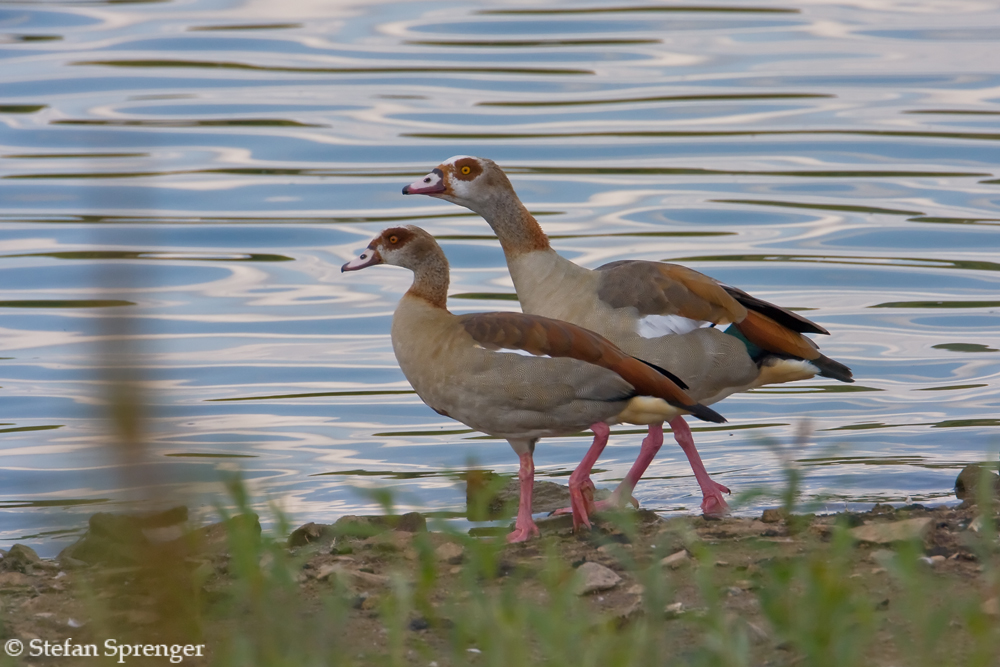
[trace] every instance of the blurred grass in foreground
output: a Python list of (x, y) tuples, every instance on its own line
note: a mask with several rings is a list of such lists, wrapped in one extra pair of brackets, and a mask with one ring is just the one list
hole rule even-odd
[[(874, 589), (864, 572), (875, 569), (850, 536), (846, 518), (833, 524), (824, 538), (807, 540), (791, 555), (774, 555), (769, 543), (739, 545), (752, 564), (745, 569), (716, 566), (733, 555), (733, 544), (696, 538), (682, 519), (652, 538), (648, 553), (623, 547), (644, 541), (633, 515), (618, 516), (611, 533), (599, 531), (583, 538), (554, 536), (527, 547), (445, 531), (446, 539), (463, 548), (461, 567), (450, 566), (435, 556), (433, 533), (414, 533), (404, 556), (389, 548), (379, 557), (389, 578), (370, 608), (344, 573), (305, 593), (303, 566), (321, 552), (348, 553), (369, 541), (341, 532), (330, 545), (286, 549), (282, 533), (262, 540), (244, 532), (230, 533), (231, 565), (222, 601), (208, 606), (205, 631), (217, 665), (452, 665), (605, 667), (651, 665), (943, 665), (997, 665), (1000, 625), (988, 601), (998, 594), (996, 531), (989, 527), (979, 530), (974, 547), (981, 570), (979, 583), (963, 588), (919, 560), (924, 548), (914, 540), (881, 554), (890, 594)], [(603, 543), (603, 555), (613, 554), (624, 577), (641, 585), (641, 607), (626, 616), (605, 613), (573, 590), (578, 573), (562, 551), (567, 544), (596, 549)], [(682, 543), (693, 557), (692, 566), (671, 571), (659, 562)], [(694, 584), (700, 604), (681, 611), (670, 608), (678, 589)], [(728, 605), (735, 576), (746, 589), (742, 615)], [(248, 502), (238, 483), (232, 484), (237, 512), (249, 512)]]

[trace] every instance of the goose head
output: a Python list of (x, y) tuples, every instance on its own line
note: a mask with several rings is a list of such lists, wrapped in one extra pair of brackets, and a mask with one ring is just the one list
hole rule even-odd
[(422, 178), (403, 188), (403, 194), (422, 194), (441, 199), (466, 207), (482, 215), (495, 206), (499, 199), (517, 198), (507, 176), (492, 160), (470, 156), (455, 156), (445, 161)]
[(386, 229), (373, 239), (359, 256), (343, 265), (342, 272), (355, 271), (381, 264), (403, 267), (415, 272), (428, 263), (437, 263), (444, 257), (443, 252), (431, 234), (416, 226), (401, 226)]

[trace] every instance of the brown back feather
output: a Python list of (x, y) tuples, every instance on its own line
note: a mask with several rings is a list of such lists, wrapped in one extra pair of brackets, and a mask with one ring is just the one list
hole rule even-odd
[(741, 322), (737, 323), (737, 327), (750, 342), (768, 351), (809, 360), (817, 359), (821, 356), (815, 344), (809, 339), (783, 326), (767, 316), (751, 310)]
[(616, 372), (634, 387), (638, 395), (659, 397), (675, 407), (680, 407), (701, 419), (720, 423), (726, 421), (718, 413), (697, 403), (671, 379), (643, 362), (627, 355), (606, 339), (588, 330), (565, 322), (543, 317), (516, 313), (497, 312), (467, 315), (460, 318), (467, 333), (478, 343), (487, 348), (498, 349), (503, 348), (524, 350), (532, 354), (573, 358), (600, 366)]
[(596, 269), (602, 273), (598, 291), (599, 298), (613, 308), (635, 307), (640, 315), (678, 315), (695, 320), (717, 322), (738, 322), (745, 317), (746, 309), (715, 280), (698, 272), (679, 265), (639, 260), (623, 260), (604, 265)]

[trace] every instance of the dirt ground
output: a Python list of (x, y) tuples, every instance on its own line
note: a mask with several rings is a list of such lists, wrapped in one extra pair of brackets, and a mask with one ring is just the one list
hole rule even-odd
[[(355, 664), (379, 663), (392, 650), (388, 601), (397, 581), (413, 582), (425, 595), (396, 624), (405, 629), (403, 661), (413, 665), (452, 664), (455, 619), (469, 595), (470, 580), (482, 591), (511, 589), (523, 603), (545, 607), (552, 596), (552, 581), (543, 574), (554, 558), (568, 566), (564, 583), (596, 620), (621, 628), (650, 612), (647, 591), (638, 573), (661, 572), (667, 591), (662, 613), (676, 628), (676, 641), (693, 649), (702, 641), (705, 614), (720, 614), (748, 637), (752, 664), (791, 665), (803, 660), (764, 613), (762, 603), (775, 583), (775, 564), (803, 562), (832, 549), (831, 537), (838, 522), (851, 536), (845, 564), (840, 572), (865, 592), (877, 619), (877, 635), (865, 657), (873, 665), (900, 665), (898, 637), (912, 620), (905, 588), (894, 575), (894, 563), (905, 556), (923, 578), (921, 595), (932, 604), (964, 599), (993, 619), (999, 613), (996, 584), (976, 549), (982, 522), (975, 508), (877, 506), (867, 513), (786, 517), (771, 509), (763, 517), (708, 520), (701, 517), (662, 518), (642, 510), (627, 513), (626, 519), (598, 520), (591, 531), (574, 535), (568, 516), (543, 520), (541, 540), (504, 546), (487, 537), (497, 548), (488, 566), (470, 554), (471, 538), (427, 531), (424, 517), (414, 514), (397, 519), (345, 517), (334, 526), (308, 524), (296, 530), (277, 556), (288, 556), (289, 579), (284, 599), (290, 608), (263, 611), (307, 620), (325, 613), (323, 602), (335, 588), (348, 599), (339, 621), (338, 649)], [(164, 604), (163, 577), (152, 583), (142, 575), (149, 562), (130, 562), (120, 551), (80, 548), (49, 562), (15, 547), (0, 562), (0, 642), (20, 641), (24, 652), (9, 664), (171, 664), (167, 656), (135, 657), (143, 648), (125, 649), (120, 644), (162, 641), (169, 635), (198, 638), (176, 643), (202, 648), (178, 648), (184, 665), (210, 664), (255, 611), (245, 605), (227, 606), (234, 598), (239, 555), (231, 552), (231, 535), (218, 526), (199, 529), (196, 547), (173, 550), (169, 525), (144, 529), (160, 556), (140, 556), (181, 564), (177, 571), (196, 582), (197, 620), (186, 629), (164, 617), (172, 612), (191, 622), (182, 599), (173, 612)], [(958, 665), (966, 648), (966, 617), (945, 618), (941, 641), (954, 643), (948, 650)], [(264, 571), (276, 556), (249, 550)], [(72, 654), (95, 644), (104, 660)], [(483, 569), (472, 580), (468, 575), (471, 567)], [(908, 539), (913, 551), (899, 549)], [(90, 563), (74, 555), (104, 562)]]

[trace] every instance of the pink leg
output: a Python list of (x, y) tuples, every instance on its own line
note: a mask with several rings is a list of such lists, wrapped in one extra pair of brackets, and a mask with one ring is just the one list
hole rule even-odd
[(580, 463), (569, 478), (569, 485), (571, 500), (571, 507), (557, 510), (552, 514), (563, 514), (572, 512), (573, 518), (574, 531), (578, 530), (581, 526), (592, 527), (588, 515), (594, 512), (595, 504), (593, 500), (594, 486), (590, 478), (590, 472), (607, 444), (610, 433), (610, 427), (601, 421), (590, 426), (595, 435), (594, 441)]
[(619, 509), (625, 506), (625, 502), (631, 502), (634, 507), (638, 509), (639, 503), (631, 494), (640, 479), (662, 446), (663, 440), (662, 423), (649, 424), (649, 432), (647, 436), (642, 442), (639, 455), (631, 468), (623, 480), (608, 499), (596, 502), (594, 507), (598, 511), (608, 509)]
[(722, 493), (731, 494), (730, 490), (726, 487), (713, 481), (706, 470), (696, 449), (690, 429), (682, 416), (678, 416), (669, 422), (674, 434), (675, 439), (681, 447), (688, 459), (703, 494), (703, 501), (701, 505), (704, 516), (722, 516), (728, 513), (728, 506), (723, 497)]
[(520, 483), (520, 495), (518, 512), (514, 531), (507, 535), (507, 543), (523, 542), (540, 535), (539, 530), (532, 518), (532, 499), (534, 475), (533, 455), (530, 451), (520, 454), (520, 464), (518, 476)]

